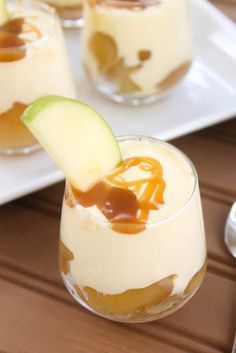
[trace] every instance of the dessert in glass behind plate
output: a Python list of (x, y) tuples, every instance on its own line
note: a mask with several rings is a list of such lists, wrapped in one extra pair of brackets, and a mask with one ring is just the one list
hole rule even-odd
[(192, 58), (192, 39), (186, 0), (136, 0), (132, 1), (116, 0), (85, 0), (84, 11), (85, 26), (82, 31), (83, 55), (83, 61), (89, 77), (96, 89), (104, 95), (118, 102), (136, 105), (143, 103), (150, 103), (163, 97), (185, 76), (191, 66)]

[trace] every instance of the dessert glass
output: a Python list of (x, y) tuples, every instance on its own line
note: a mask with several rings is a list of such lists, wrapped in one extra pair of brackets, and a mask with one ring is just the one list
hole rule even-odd
[(114, 0), (85, 0), (84, 7), (84, 15), (85, 25), (82, 32), (83, 54), (83, 60), (90, 79), (98, 91), (107, 97), (119, 102), (135, 105), (152, 102), (161, 98), (183, 78), (188, 71), (192, 61), (192, 41), (189, 20), (187, 10), (186, 0), (136, 0), (132, 1)]
[[(78, 192), (67, 180), (62, 210), (60, 250), (60, 266), (62, 278), (67, 288), (76, 301), (89, 310), (99, 315), (112, 320), (130, 323), (152, 321), (173, 313), (185, 304), (197, 290), (203, 279), (206, 267), (206, 245), (197, 175), (194, 167), (190, 160), (179, 150), (167, 143), (148, 137), (129, 136), (118, 138), (122, 153), (131, 168), (121, 171), (116, 169), (107, 181), (118, 188), (118, 197), (113, 196), (94, 206), (93, 199), (102, 196), (102, 187), (98, 184), (91, 192), (85, 193)], [(138, 219), (130, 216), (134, 201), (130, 194), (130, 189), (136, 194), (139, 206)], [(159, 155), (159, 162), (153, 159)], [(127, 200), (127, 186), (129, 195)]]
[(50, 5), (55, 7), (61, 19), (62, 24), (64, 28), (79, 28), (83, 26), (82, 10), (83, 4), (83, 0), (42, 0)]
[(63, 36), (58, 18), (55, 14), (55, 10), (47, 5), (33, 0), (13, 0), (8, 2), (8, 6), (12, 19), (0, 27), (0, 153), (11, 154), (22, 154), (31, 152), (39, 148), (38, 143), (25, 126), (20, 120), (20, 117), (25, 108), (36, 99), (43, 95), (52, 94), (62, 95), (73, 98), (75, 97), (75, 89), (69, 65)]

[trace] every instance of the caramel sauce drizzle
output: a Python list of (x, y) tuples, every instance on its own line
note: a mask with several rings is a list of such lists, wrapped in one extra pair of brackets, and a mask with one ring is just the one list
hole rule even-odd
[[(26, 51), (25, 44), (29, 43), (40, 38), (41, 37), (41, 33), (35, 26), (31, 24), (26, 22), (24, 18), (15, 18), (0, 26), (0, 62), (6, 62), (17, 61), (25, 57)], [(30, 33), (34, 34), (35, 39), (23, 39), (22, 35)]]
[[(164, 200), (163, 196), (165, 188), (165, 182), (163, 179), (162, 165), (158, 161), (150, 157), (133, 157), (123, 160), (112, 174), (102, 181), (98, 183), (89, 191), (84, 193), (71, 186), (72, 192), (77, 202), (84, 207), (89, 207), (96, 205), (106, 218), (112, 225), (112, 229), (120, 233), (135, 234), (144, 230), (147, 222), (150, 211), (159, 209), (159, 205), (164, 204)], [(127, 181), (122, 174), (135, 167), (145, 173), (143, 178)], [(66, 193), (66, 200), (68, 205), (73, 208), (72, 203)]]

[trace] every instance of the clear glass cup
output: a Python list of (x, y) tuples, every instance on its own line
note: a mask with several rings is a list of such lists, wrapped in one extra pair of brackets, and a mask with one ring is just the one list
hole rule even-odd
[(80, 28), (83, 26), (84, 22), (82, 16), (83, 0), (42, 0), (50, 5), (55, 7), (61, 19), (62, 24), (64, 28)]
[(23, 154), (31, 152), (39, 148), (38, 143), (25, 126), (20, 120), (20, 117), (25, 108), (33, 101), (41, 96), (49, 94), (55, 94), (75, 98), (75, 89), (69, 65), (64, 39), (59, 20), (55, 14), (55, 10), (47, 5), (33, 0), (13, 0), (8, 2), (8, 6), (11, 16), (11, 20), (0, 27), (0, 95), (1, 99), (0, 106), (0, 153), (9, 154)]
[(186, 0), (136, 0), (132, 1), (112, 0), (85, 0), (84, 7), (84, 15), (85, 25), (83, 29), (83, 61), (89, 78), (97, 90), (105, 96), (117, 102), (135, 105), (153, 102), (162, 98), (185, 76), (191, 66), (192, 58), (192, 40)]
[[(117, 218), (112, 222), (100, 215), (107, 213), (99, 213), (104, 207), (108, 207), (106, 212), (116, 214), (110, 203), (106, 201), (102, 207), (92, 205), (91, 199), (95, 194), (99, 195), (100, 187), (88, 195), (78, 193), (67, 180), (62, 210), (60, 249), (59, 253), (61, 274), (66, 287), (77, 302), (89, 310), (103, 317), (116, 321), (133, 323), (150, 321), (159, 319), (176, 311), (181, 307), (192, 297), (199, 287), (204, 277), (206, 266), (206, 249), (204, 228), (197, 175), (193, 164), (181, 151), (169, 144), (152, 138), (135, 136), (119, 137), (120, 147), (125, 157), (136, 155), (143, 159), (153, 157), (154, 149), (158, 148), (158, 155), (162, 157), (163, 177), (159, 173), (157, 189), (152, 185), (153, 176), (148, 178), (149, 182), (141, 187), (137, 202), (143, 205), (154, 202), (153, 196), (159, 196), (159, 205), (147, 216), (145, 209), (140, 207), (139, 221), (121, 221)], [(137, 186), (140, 180), (140, 174), (136, 181), (134, 175), (129, 174), (129, 184), (122, 184), (122, 174), (114, 172), (119, 188), (128, 187), (137, 193)], [(141, 162), (142, 173), (148, 173), (153, 172), (147, 159), (147, 164)], [(121, 195), (118, 199), (118, 205), (130, 204)], [(165, 202), (169, 209), (160, 206)], [(182, 172), (186, 181), (182, 182)], [(133, 173), (129, 168), (126, 173)], [(108, 177), (109, 182), (115, 178)], [(146, 224), (142, 221), (146, 217)], [(160, 195), (164, 191), (164, 196)], [(175, 208), (171, 208), (175, 203)]]

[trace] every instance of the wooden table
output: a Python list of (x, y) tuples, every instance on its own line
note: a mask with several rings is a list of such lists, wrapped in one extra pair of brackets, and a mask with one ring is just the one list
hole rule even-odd
[[(63, 182), (3, 206), (0, 211), (0, 353), (165, 353), (208, 353), (231, 352), (235, 327), (236, 288), (235, 283), (235, 262), (224, 247), (223, 234), (225, 219), (232, 203), (236, 198), (236, 118), (227, 122), (173, 141), (173, 143), (191, 157), (197, 168), (199, 174), (206, 229), (209, 257), (207, 275), (199, 291), (187, 305), (176, 313), (162, 320), (148, 324), (128, 325), (113, 323), (91, 314), (75, 303), (65, 289), (59, 276), (57, 246), (58, 242), (61, 202), (63, 193)], [(236, 19), (236, 0), (221, 1), (215, 0), (216, 4)]]

